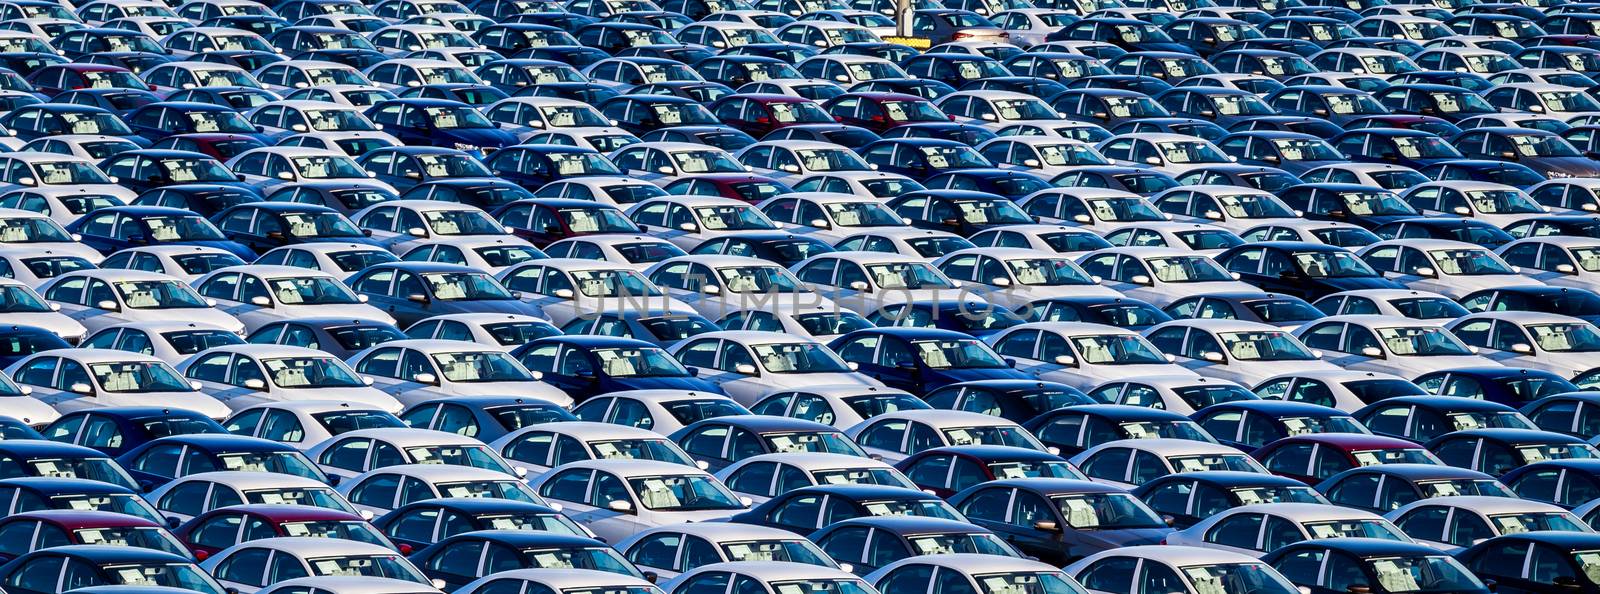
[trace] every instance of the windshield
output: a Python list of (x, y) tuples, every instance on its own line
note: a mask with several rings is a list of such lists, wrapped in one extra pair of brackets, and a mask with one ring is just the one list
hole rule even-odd
[(1069, 526), (1079, 530), (1153, 528), (1166, 527), (1165, 523), (1140, 501), (1131, 495), (1122, 493), (1089, 493), (1053, 498)]
[(1172, 256), (1170, 257), (1152, 258), (1145, 260), (1158, 281), (1173, 283), (1231, 281), (1233, 277), (1219, 265), (1210, 259), (1203, 256)]
[(533, 530), (587, 537), (587, 533), (572, 521), (557, 513), (521, 513), (519, 514), (491, 515), (480, 516), (476, 518), (479, 524), (490, 530)]
[(369, 524), (364, 521), (354, 520), (326, 520), (322, 521), (287, 522), (280, 525), (285, 537), (314, 537), (350, 540), (388, 547), (392, 546), (385, 537)]
[(1376, 329), (1380, 339), (1392, 354), (1399, 356), (1455, 356), (1470, 355), (1471, 351), (1444, 328), (1419, 326), (1407, 328), (1380, 328)]
[(296, 157), (289, 159), (300, 176), (307, 179), (338, 179), (355, 178), (364, 179), (368, 177), (366, 171), (348, 157), (342, 155), (330, 156), (308, 156)]
[(205, 470), (278, 473), (322, 481), (327, 479), (304, 455), (297, 451), (285, 451), (283, 452), (247, 452), (218, 454), (219, 465), (213, 465), (206, 462), (189, 466), (185, 472), (201, 472)]
[(431, 288), (434, 298), (442, 300), (455, 301), (482, 300), (510, 300), (514, 297), (489, 275), (480, 273), (433, 273), (422, 275)]
[(1366, 563), (1384, 591), (1398, 594), (1409, 592), (1452, 592), (1481, 590), (1486, 586), (1451, 557), (1440, 555), (1436, 556), (1390, 557), (1367, 559)]
[(336, 280), (327, 277), (274, 278), (267, 282), (278, 303), (288, 305), (355, 304), (360, 302), (355, 294)]
[(274, 385), (284, 388), (359, 387), (366, 385), (355, 374), (341, 362), (332, 357), (295, 357), (291, 358), (265, 359), (260, 362), (266, 370)]
[(1095, 284), (1089, 276), (1069, 260), (1052, 258), (1006, 259), (1006, 264), (1017, 281), (1021, 285), (1040, 286), (1091, 285)]
[(377, 129), (357, 111), (350, 109), (316, 109), (314, 110), (303, 110), (302, 112), (311, 129), (318, 131), (369, 131)]
[(452, 444), (446, 445), (418, 446), (405, 448), (405, 452), (412, 464), (422, 464), (463, 466), (493, 470), (509, 474), (514, 472), (500, 460), (495, 455), (487, 446)]
[(1489, 518), (1499, 534), (1515, 534), (1533, 531), (1561, 531), (1584, 532), (1590, 531), (1582, 521), (1568, 512), (1528, 512), (1512, 514), (1490, 514)]
[(136, 490), (138, 486), (134, 481), (120, 466), (110, 459), (102, 458), (36, 458), (25, 461), (29, 475), (44, 477), (77, 478), (109, 483)]
[(203, 217), (174, 215), (175, 216), (149, 216), (139, 220), (150, 233), (149, 239), (155, 242), (184, 241), (220, 241), (225, 239), (221, 232)]
[(829, 567), (835, 566), (816, 545), (805, 539), (721, 542), (720, 546), (726, 558), (744, 561), (769, 561), (792, 562)]
[(100, 573), (108, 577), (110, 583), (119, 585), (142, 586), (163, 586), (182, 589), (204, 594), (223, 594), (213, 580), (192, 564), (186, 563), (161, 563), (110, 565), (100, 568)]
[(187, 550), (163, 529), (158, 527), (130, 526), (109, 527), (80, 529), (72, 531), (77, 538), (78, 544), (124, 546), (152, 549), (188, 556)]
[(755, 344), (751, 348), (763, 369), (773, 373), (848, 373), (851, 371), (839, 357), (820, 344), (815, 343)]
[(1101, 365), (1146, 364), (1167, 364), (1168, 360), (1143, 338), (1135, 334), (1103, 334), (1103, 335), (1070, 336), (1070, 342), (1085, 363)]
[(356, 272), (373, 265), (399, 260), (393, 254), (382, 249), (373, 248), (361, 250), (330, 252), (325, 254), (341, 272)]
[(91, 364), (88, 368), (103, 391), (125, 393), (170, 392), (193, 392), (191, 385), (163, 362), (117, 362)]
[(444, 106), (446, 107), (431, 107), (426, 109), (427, 116), (432, 127), (439, 129), (470, 129), (491, 128), (496, 127), (478, 111), (470, 107)]
[(1479, 249), (1447, 249), (1445, 250), (1430, 250), (1429, 254), (1437, 265), (1440, 273), (1451, 275), (1473, 275), (1514, 274), (1510, 267), (1487, 250)]
[(658, 348), (609, 348), (593, 350), (592, 355), (600, 362), (602, 374), (614, 377), (687, 377), (690, 373), (663, 350)]
[(17, 217), (0, 219), (0, 243), (33, 243), (56, 242), (74, 242), (71, 236), (58, 224), (51, 219), (39, 217)]
[(534, 381), (532, 375), (519, 365), (507, 353), (496, 351), (438, 353), (430, 356), (446, 379), (453, 382), (491, 382)]
[[(55, 127), (50, 131), (59, 133), (120, 136), (132, 135), (131, 131), (118, 116), (109, 113), (69, 112), (57, 116), (64, 125), (62, 129)], [(90, 83), (89, 88), (145, 88), (146, 86), (127, 73), (113, 73), (123, 75), (132, 80), (134, 84), (125, 86), (111, 84), (99, 75), (106, 73), (86, 73)]]
[(1570, 143), (1555, 134), (1539, 135), (1525, 134), (1527, 135), (1508, 135), (1507, 137), (1515, 147), (1519, 155), (1525, 157), (1580, 157), (1581, 155)]
[(1097, 219), (1107, 222), (1127, 222), (1160, 221), (1166, 220), (1164, 216), (1148, 204), (1144, 199), (1135, 197), (1125, 198), (1100, 198), (1083, 200), (1089, 210)]
[[(470, 498), (483, 498), (506, 499), (539, 504), (543, 504), (525, 483), (513, 480), (495, 481), (476, 480), (471, 482), (441, 483), (436, 485), (441, 498), (463, 499)], [(504, 472), (501, 468), (494, 468)]]
[(842, 310), (834, 313), (818, 313), (802, 314), (794, 316), (794, 320), (799, 324), (805, 332), (813, 336), (825, 336), (843, 334), (857, 330), (872, 327), (872, 323), (856, 313)]
[(36, 293), (22, 285), (0, 285), (0, 313), (41, 313), (53, 311), (49, 305), (42, 300)]
[(935, 169), (949, 169), (991, 167), (991, 165), (982, 155), (970, 147), (964, 146), (949, 147), (945, 146), (918, 147), (930, 168)]
[(1236, 195), (1221, 195), (1216, 197), (1229, 217), (1236, 218), (1293, 218), (1296, 214), (1270, 194), (1238, 194)]
[(1349, 213), (1357, 215), (1414, 215), (1419, 214), (1411, 205), (1392, 192), (1364, 192), (1352, 191), (1339, 194)]
[(1465, 192), (1466, 196), (1477, 212), (1485, 214), (1510, 214), (1543, 213), (1544, 209), (1535, 202), (1526, 194), (1518, 190), (1509, 188), (1505, 190), (1491, 190), (1469, 191)]
[(331, 488), (323, 487), (295, 488), (286, 488), (245, 491), (244, 498), (247, 503), (258, 504), (271, 504), (304, 505), (355, 513), (353, 509), (337, 494)]
[(828, 215), (836, 225), (843, 227), (900, 226), (904, 224), (901, 218), (882, 204), (878, 202), (831, 202), (823, 205)]
[(1169, 464), (1178, 472), (1194, 472), (1220, 470), (1261, 473), (1266, 473), (1265, 469), (1248, 456), (1241, 454), (1219, 454), (1211, 455), (1175, 456), (1168, 458)]
[(1373, 538), (1396, 541), (1407, 541), (1407, 537), (1401, 535), (1391, 524), (1383, 520), (1341, 520), (1339, 521), (1313, 522), (1304, 523), (1304, 527), (1312, 539), (1345, 538)]
[(613, 549), (604, 546), (579, 548), (573, 547), (557, 549), (541, 549), (525, 550), (523, 556), (528, 564), (526, 568), (544, 568), (587, 569), (640, 577), (638, 570)]
[(1399, 153), (1404, 157), (1415, 159), (1433, 159), (1462, 158), (1461, 154), (1452, 146), (1441, 138), (1431, 135), (1419, 135), (1415, 136), (1398, 136), (1390, 137)]
[[(1265, 564), (1257, 562), (1187, 566), (1182, 568), (1183, 575), (1193, 584), (1194, 591), (1207, 594), (1216, 593), (1291, 594), (1298, 592), (1294, 586)], [(1175, 587), (1182, 589), (1181, 585)]]
[(1596, 331), (1595, 327), (1585, 322), (1546, 324), (1536, 324), (1524, 326), (1525, 330), (1532, 334), (1535, 343), (1540, 350), (1552, 352), (1587, 352), (1600, 351), (1600, 332)]
[(1308, 361), (1318, 359), (1286, 331), (1253, 331), (1251, 332), (1218, 332), (1217, 337), (1228, 351), (1231, 358), (1242, 361), (1290, 361), (1297, 360)]
[(799, 280), (790, 272), (780, 266), (738, 266), (717, 268), (717, 272), (722, 284), (729, 293), (796, 293), (808, 291), (800, 286)]
[(892, 263), (866, 266), (868, 276), (873, 279), (876, 285), (882, 289), (928, 289), (955, 288), (952, 284), (931, 266), (923, 263)]
[(641, 505), (647, 509), (661, 511), (731, 510), (744, 508), (733, 494), (711, 477), (702, 475), (673, 475), (633, 478), (627, 480), (639, 499)]
[(305, 559), (304, 563), (310, 567), (314, 576), (361, 576), (390, 578), (424, 584), (428, 583), (428, 579), (423, 576), (401, 556), (395, 555), (355, 555), (336, 557), (314, 558)]
[(747, 230), (772, 230), (777, 228), (773, 223), (753, 207), (741, 205), (698, 207), (693, 209), (696, 217), (700, 222), (703, 229), (714, 231)]
[(83, 495), (62, 495), (50, 497), (49, 509), (108, 511), (130, 515), (159, 522), (163, 521), (156, 511), (139, 496), (130, 494), (85, 494)]
[(661, 295), (660, 290), (641, 274), (632, 270), (577, 270), (570, 273), (573, 281), (583, 296), (594, 298), (605, 298), (655, 296)]
[(982, 342), (976, 339), (954, 339), (952, 340), (930, 340), (913, 342), (913, 348), (922, 362), (929, 367), (941, 369), (1002, 368), (1008, 366)]

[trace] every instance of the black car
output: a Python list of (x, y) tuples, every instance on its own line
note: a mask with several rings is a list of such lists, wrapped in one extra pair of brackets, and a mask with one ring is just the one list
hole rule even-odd
[(1216, 261), (1248, 283), (1255, 285), (1266, 291), (1313, 299), (1341, 291), (1365, 289), (1404, 289), (1403, 285), (1386, 278), (1350, 251), (1336, 246), (1305, 242), (1260, 242), (1232, 248), (1215, 257)]

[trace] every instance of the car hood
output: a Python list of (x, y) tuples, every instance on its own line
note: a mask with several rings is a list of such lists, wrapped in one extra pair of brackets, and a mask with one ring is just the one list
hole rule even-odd
[(616, 390), (646, 390), (653, 389), (701, 391), (718, 394), (723, 393), (719, 388), (707, 381), (694, 377), (628, 377), (626, 378), (611, 378), (611, 382), (616, 384)]
[(1330, 289), (1334, 292), (1365, 289), (1404, 289), (1403, 285), (1380, 276), (1370, 277), (1328, 277), (1315, 279), (1311, 282)]
[(1092, 529), (1073, 529), (1072, 534), (1077, 538), (1087, 541), (1100, 543), (1107, 549), (1134, 546), (1159, 544), (1168, 535), (1175, 531), (1171, 528), (1109, 529), (1102, 530)]
[(514, 145), (518, 143), (517, 136), (507, 131), (496, 128), (468, 128), (464, 129), (432, 129), (430, 136), (434, 139), (437, 146), (462, 150), (474, 150), (485, 147), (498, 148)]
[(1600, 162), (1586, 157), (1536, 157), (1532, 158), (1522, 158), (1521, 163), (1537, 169), (1541, 169), (1568, 174), (1573, 177), (1600, 177)]
[(399, 401), (377, 389), (370, 387), (327, 387), (305, 388), (287, 388), (275, 387), (275, 391), (281, 400), (332, 400), (369, 405), (386, 411), (395, 412), (403, 408)]
[(934, 377), (928, 379), (937, 379), (941, 383), (950, 383), (996, 379), (1031, 379), (1028, 374), (1010, 367), (1002, 367), (1000, 368), (956, 369), (935, 369), (929, 370)]
[(80, 323), (65, 315), (54, 312), (23, 312), (19, 313), (6, 313), (2, 315), (10, 323), (32, 326), (48, 330), (71, 343), (83, 338), (86, 333), (86, 328)]

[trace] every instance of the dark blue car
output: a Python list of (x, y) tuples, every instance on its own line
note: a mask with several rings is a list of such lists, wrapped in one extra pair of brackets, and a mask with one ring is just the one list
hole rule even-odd
[(140, 547), (105, 544), (101, 545), (71, 545), (36, 550), (21, 556), (0, 567), (0, 580), (6, 584), (6, 592), (14, 594), (56, 594), (63, 590), (58, 584), (59, 576), (42, 577), (44, 573), (67, 564), (73, 567), (72, 587), (108, 586), (128, 583), (127, 571), (138, 571), (142, 576), (139, 583), (151, 586), (163, 586), (191, 591), (197, 594), (224, 594), (225, 589), (189, 558), (178, 554)]
[(1475, 367), (1450, 369), (1431, 372), (1417, 377), (1412, 381), (1431, 393), (1485, 400), (1519, 408), (1547, 396), (1583, 391), (1576, 385), (1562, 376), (1546, 371), (1512, 367)]
[(442, 99), (404, 98), (377, 102), (366, 110), (365, 115), (374, 122), (383, 126), (383, 131), (392, 135), (408, 145), (436, 146), (461, 150), (480, 157), (491, 151), (517, 144), (517, 135), (498, 128), (471, 105), (462, 102)]
[(331, 482), (314, 463), (292, 445), (271, 440), (232, 434), (200, 433), (165, 437), (144, 443), (119, 456), (118, 461), (145, 491), (149, 491), (179, 477), (203, 472), (239, 470), (285, 474), (326, 482)]
[(1364, 433), (1361, 424), (1347, 413), (1334, 408), (1307, 403), (1265, 399), (1232, 401), (1215, 404), (1196, 411), (1191, 417), (1222, 444), (1250, 452), (1279, 439), (1304, 433)]
[(1271, 474), (1234, 471), (1199, 471), (1167, 474), (1133, 488), (1132, 493), (1165, 518), (1171, 518), (1171, 526), (1180, 529), (1189, 527), (1215, 514), (1234, 507), (1259, 503), (1327, 503), (1321, 494), (1296, 479)]
[(866, 458), (864, 451), (835, 427), (812, 421), (790, 417), (763, 415), (733, 415), (700, 420), (682, 428), (669, 436), (697, 461), (705, 463), (709, 471), (716, 472), (739, 460), (752, 456), (790, 451), (803, 451), (851, 455)]
[(0, 326), (0, 333), (4, 333), (6, 339), (0, 342), (0, 368), (8, 367), (13, 363), (35, 353), (49, 350), (71, 348), (70, 344), (53, 331), (40, 327), (20, 325)]
[[(1034, 379), (1016, 369), (982, 342), (968, 334), (950, 330), (915, 328), (871, 328), (854, 331), (832, 341), (828, 346), (846, 361), (857, 365), (858, 371), (891, 387), (908, 391), (914, 394), (925, 394), (937, 387), (956, 382), (995, 379)], [(926, 353), (935, 350), (944, 354), (932, 365)]]
[(1258, 242), (1234, 247), (1215, 257), (1216, 261), (1237, 275), (1239, 279), (1267, 291), (1313, 300), (1332, 293), (1366, 289), (1404, 289), (1403, 285), (1386, 278), (1348, 250), (1327, 244), (1303, 242)]
[(41, 430), (47, 439), (89, 447), (115, 457), (148, 442), (165, 437), (196, 434), (226, 434), (228, 430), (202, 413), (180, 408), (152, 407), (140, 407), (110, 407), (87, 409), (66, 414)]
[(212, 216), (212, 220), (230, 238), (258, 252), (265, 252), (280, 246), (321, 242), (333, 242), (379, 246), (378, 242), (369, 238), (371, 231), (360, 228), (336, 210), (325, 206), (287, 202), (257, 202), (233, 206)]
[[(510, 569), (563, 568), (579, 568), (610, 572), (642, 579), (644, 575), (616, 551), (594, 538), (534, 530), (484, 530), (458, 534), (442, 540), (409, 556), (410, 560), (430, 579), (444, 581), (448, 590), (454, 590), (484, 575)], [(495, 550), (501, 563), (480, 565), (477, 558), (467, 560), (464, 551), (481, 551)]]
[[(440, 498), (411, 502), (376, 519), (371, 523), (398, 545), (419, 550), (451, 536), (467, 532), (500, 528), (509, 524), (523, 530), (537, 530), (557, 534), (569, 534), (575, 536), (592, 536), (587, 530), (550, 507), (529, 502), (494, 498)], [(433, 518), (441, 516), (451, 517), (449, 525), (436, 528)]]
[[(627, 338), (585, 335), (581, 336), (559, 336), (540, 339), (517, 348), (510, 354), (530, 370), (543, 373), (542, 379), (566, 392), (579, 402), (596, 395), (627, 390), (656, 389), (686, 390), (713, 393), (722, 392), (715, 385), (695, 377), (692, 372), (678, 364), (662, 349), (653, 343)], [(623, 376), (609, 375), (603, 361), (621, 355), (634, 361), (635, 375)], [(662, 363), (658, 365), (643, 364), (651, 361)]]
[(731, 522), (773, 527), (808, 535), (841, 519), (873, 517), (879, 515), (909, 516), (959, 521), (965, 520), (951, 506), (933, 494), (908, 488), (868, 485), (827, 485), (806, 487), (782, 493), (750, 510), (730, 517)]
[(241, 243), (227, 239), (222, 232), (196, 212), (173, 208), (137, 206), (119, 206), (97, 210), (67, 225), (68, 231), (82, 236), (81, 243), (108, 255), (127, 248), (151, 245), (194, 245), (218, 248), (229, 252), (248, 262), (256, 258), (254, 251)]

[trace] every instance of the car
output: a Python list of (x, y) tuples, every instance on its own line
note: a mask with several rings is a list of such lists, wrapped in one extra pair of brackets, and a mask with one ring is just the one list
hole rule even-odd
[[(730, 522), (774, 527), (801, 534), (809, 534), (833, 522), (825, 520), (823, 512), (835, 517), (911, 516), (961, 521), (965, 518), (946, 502), (931, 494), (907, 488), (871, 485), (824, 485), (799, 488), (784, 492), (749, 510), (732, 516)], [(826, 511), (821, 505), (826, 498)]]
[(1286, 330), (1292, 330), (1306, 322), (1321, 318), (1325, 314), (1300, 298), (1283, 294), (1263, 292), (1229, 293), (1199, 295), (1178, 300), (1167, 308), (1169, 314), (1180, 319), (1211, 318), (1231, 319), (1273, 325)]
[[(332, 538), (305, 536), (289, 536), (254, 540), (230, 547), (205, 560), (200, 566), (226, 587), (243, 588), (272, 585), (284, 577), (329, 576), (357, 576), (382, 577), (424, 586), (432, 585), (419, 569), (396, 551), (381, 545)], [(257, 575), (247, 560), (263, 556), (275, 570)]]
[(1461, 495), (1428, 499), (1412, 503), (1390, 512), (1386, 516), (1420, 542), (1456, 555), (1484, 539), (1527, 531), (1557, 531), (1590, 532), (1590, 528), (1574, 514), (1551, 504), (1506, 497), (1489, 497)]
[[(1184, 530), (1173, 533), (1167, 540), (1179, 546), (1196, 546), (1253, 556), (1261, 556), (1285, 546), (1300, 542), (1318, 542), (1325, 539), (1348, 538), (1364, 538), (1412, 544), (1416, 542), (1382, 516), (1368, 512), (1333, 505), (1309, 503), (1269, 503), (1242, 506), (1221, 512)], [(1253, 534), (1250, 529), (1251, 524), (1257, 528)], [(1263, 524), (1272, 526), (1271, 530), (1264, 529)]]
[(1241, 279), (1266, 291), (1286, 294), (1311, 301), (1340, 291), (1403, 288), (1399, 283), (1386, 278), (1350, 251), (1336, 246), (1312, 243), (1271, 241), (1235, 246), (1215, 256), (1215, 260), (1231, 272), (1241, 275)]
[[(373, 526), (378, 529), (404, 553), (421, 549), (454, 535), (481, 530), (532, 530), (583, 537), (594, 536), (587, 529), (548, 506), (524, 501), (496, 498), (468, 498), (425, 499), (409, 502), (373, 521)], [(449, 525), (441, 525), (436, 521), (440, 516), (453, 518)]]
[(701, 420), (717, 417), (751, 414), (745, 408), (724, 395), (682, 390), (633, 390), (612, 392), (591, 398), (573, 408), (572, 413), (582, 421), (605, 422), (648, 429), (669, 435), (684, 427)]
[(1339, 315), (1317, 320), (1298, 329), (1294, 333), (1309, 347), (1329, 353), (1325, 360), (1347, 369), (1384, 372), (1407, 378), (1416, 378), (1429, 372), (1455, 367), (1496, 366), (1493, 362), (1477, 354), (1454, 335), (1435, 321), (1380, 315)]
[[(1218, 582), (1229, 583), (1249, 591), (1276, 594), (1286, 594), (1298, 591), (1290, 582), (1270, 566), (1252, 556), (1224, 550), (1186, 546), (1140, 545), (1096, 553), (1067, 566), (1064, 571), (1082, 583), (1087, 590), (1094, 593), (1117, 592), (1143, 585), (1148, 592), (1180, 592), (1186, 594), (1200, 594)], [(1134, 582), (1133, 577), (1120, 569), (1129, 566), (1139, 567), (1141, 563), (1149, 565), (1147, 573), (1139, 573), (1149, 577), (1150, 583)]]
[(1267, 379), (1254, 387), (1255, 392), (1265, 398), (1308, 403), (1353, 412), (1367, 405), (1397, 398), (1428, 395), (1420, 386), (1393, 375), (1340, 369), (1332, 370), (1293, 372)]
[(771, 560), (812, 565), (830, 569), (843, 568), (810, 541), (786, 530), (747, 524), (709, 522), (671, 525), (643, 530), (616, 544), (616, 549), (643, 571), (656, 573), (660, 582), (697, 568), (678, 554), (677, 543), (685, 541), (705, 543), (706, 560), (717, 559), (716, 563), (740, 560), (751, 554), (771, 554)]
[[(849, 567), (852, 572), (865, 575), (902, 560), (930, 554), (980, 554), (988, 556), (1022, 559), (1021, 553), (987, 529), (963, 522), (930, 518), (888, 517), (840, 520), (813, 534), (810, 538), (831, 557)], [(857, 545), (869, 535), (879, 544), (867, 548)]]
[(1201, 375), (1253, 385), (1271, 377), (1297, 369), (1318, 371), (1339, 369), (1335, 365), (1320, 360), (1322, 354), (1303, 343), (1292, 334), (1275, 326), (1254, 322), (1223, 319), (1179, 319), (1154, 326), (1145, 332), (1148, 342), (1161, 352), (1175, 358), (1177, 368), (1190, 370)]
[(852, 384), (823, 384), (775, 391), (764, 396), (749, 407), (755, 414), (796, 418), (823, 423), (842, 429), (847, 429), (877, 415), (904, 410), (918, 410), (932, 408), (920, 398), (904, 391), (874, 386), (864, 386)]
[(828, 347), (847, 363), (854, 363), (860, 373), (889, 387), (905, 390), (912, 393), (927, 393), (930, 388), (954, 382), (988, 379), (1033, 379), (1008, 364), (984, 342), (963, 333), (947, 330), (912, 328), (869, 328), (848, 333), (834, 340)]
[[(216, 509), (201, 515), (174, 530), (172, 536), (201, 562), (242, 542), (279, 537), (308, 536), (340, 539), (381, 546), (393, 550), (398, 548), (391, 541), (358, 514), (336, 510), (300, 505), (268, 504), (248, 504)], [(247, 530), (240, 528), (249, 525)]]
[(1329, 433), (1309, 435), (1293, 435), (1271, 442), (1253, 451), (1251, 455), (1262, 461), (1263, 465), (1276, 474), (1304, 481), (1308, 484), (1317, 483), (1347, 469), (1392, 463), (1411, 464), (1440, 464), (1439, 459), (1416, 443), (1396, 438), (1349, 433)]
[(600, 459), (630, 459), (659, 461), (688, 466), (696, 466), (695, 462), (675, 444), (662, 435), (648, 430), (612, 424), (577, 421), (559, 421), (550, 423), (531, 424), (488, 443), (490, 447), (529, 472), (544, 472), (555, 466), (570, 462)]
[[(544, 568), (555, 569), (570, 569), (577, 566), (642, 580), (644, 575), (617, 552), (599, 541), (591, 538), (529, 530), (485, 530), (457, 534), (412, 554), (409, 558), (430, 578), (444, 581), (445, 587), (453, 590), (482, 577), (504, 571)], [(482, 550), (486, 548), (502, 551), (498, 564), (482, 566), (474, 560), (468, 560), (458, 551), (462, 549)], [(512, 582), (520, 587), (522, 583)]]
[(1330, 294), (1316, 300), (1313, 305), (1328, 316), (1371, 314), (1428, 320), (1448, 321), (1466, 315), (1469, 311), (1455, 300), (1430, 291), (1381, 289), (1361, 289)]
[(221, 402), (201, 392), (196, 384), (186, 380), (166, 363), (152, 356), (121, 351), (79, 348), (47, 351), (25, 357), (8, 368), (8, 375), (18, 379), (18, 383), (32, 387), (34, 397), (64, 412), (108, 406), (171, 406), (173, 402), (182, 402), (182, 407), (216, 419), (225, 416), (227, 408)]
[(226, 434), (226, 429), (202, 413), (189, 410), (163, 407), (106, 407), (81, 411), (64, 415), (42, 428), (42, 438), (94, 448), (110, 456), (117, 457), (148, 442), (168, 436), (199, 434)]
[(1072, 457), (1068, 460), (1092, 480), (1113, 486), (1133, 488), (1172, 472), (1193, 472), (1209, 470), (1224, 470), (1268, 474), (1267, 470), (1252, 458), (1238, 449), (1223, 445), (1181, 439), (1161, 438), (1148, 438), (1112, 441), (1104, 443)]
[(1582, 390), (1577, 385), (1561, 376), (1550, 372), (1523, 368), (1486, 366), (1457, 368), (1437, 371), (1416, 378), (1416, 383), (1431, 393), (1447, 395), (1459, 395), (1519, 407), (1549, 395), (1577, 392)]
[(1445, 326), (1466, 344), (1477, 349), (1487, 358), (1512, 367), (1549, 371), (1564, 377), (1576, 376), (1591, 366), (1579, 355), (1588, 348), (1587, 336), (1597, 332), (1592, 324), (1583, 320), (1566, 316), (1528, 312), (1503, 311), (1468, 314)]
[(1300, 503), (1325, 504), (1329, 501), (1316, 491), (1297, 480), (1275, 475), (1219, 470), (1178, 473), (1159, 478), (1133, 489), (1132, 493), (1163, 518), (1171, 526), (1180, 530), (1188, 528), (1207, 518), (1230, 509), (1248, 505), (1280, 503)]
[(161, 524), (151, 519), (104, 511), (77, 511), (53, 510), (27, 512), (12, 515), (0, 522), (0, 534), (11, 534), (0, 553), (0, 558), (9, 561), (35, 550), (66, 545), (108, 544), (147, 549), (187, 556), (189, 552), (163, 528)]
[(365, 302), (364, 295), (357, 295), (331, 274), (292, 266), (246, 265), (216, 270), (191, 282), (201, 295), (215, 301), (219, 310), (241, 321), (249, 332), (273, 321), (306, 317), (364, 318), (392, 324), (395, 319)]
[[(1299, 542), (1270, 552), (1263, 560), (1296, 586), (1320, 593), (1347, 591), (1351, 588), (1371, 588), (1367, 584), (1379, 583), (1388, 591), (1411, 591), (1427, 588), (1437, 588), (1465, 594), (1480, 594), (1494, 591), (1495, 586), (1481, 580), (1455, 559), (1427, 546), (1366, 538), (1337, 538)], [(1319, 572), (1313, 559), (1341, 559), (1338, 571)], [(1422, 586), (1411, 570), (1427, 576), (1428, 586)]]
[[(164, 586), (207, 594), (222, 594), (226, 589), (185, 555), (136, 547), (97, 544), (93, 545), (73, 545), (37, 551), (18, 557), (0, 568), (0, 579), (9, 584), (11, 589), (30, 594), (52, 594), (63, 591), (58, 582), (51, 584), (51, 579), (38, 577), (40, 573), (49, 573), (37, 568), (60, 566), (70, 560), (84, 569), (76, 585), (97, 586), (122, 584)], [(130, 570), (139, 571), (137, 579), (132, 574), (120, 572)]]

